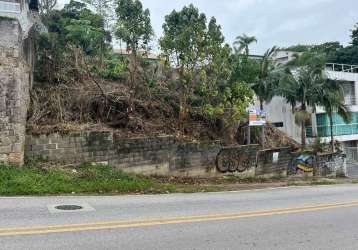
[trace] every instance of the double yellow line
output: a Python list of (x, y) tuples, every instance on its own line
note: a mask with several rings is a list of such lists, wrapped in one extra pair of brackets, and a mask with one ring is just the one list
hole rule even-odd
[(260, 217), (267, 216), (288, 214), (310, 212), (318, 211), (341, 208), (346, 208), (358, 206), (358, 201), (344, 203), (326, 204), (311, 206), (277, 209), (267, 210), (236, 213), (191, 216), (149, 220), (137, 221), (116, 221), (92, 223), (46, 226), (39, 226), (15, 228), (4, 228), (0, 229), (0, 236), (9, 236), (32, 235), (42, 234), (59, 233), (74, 232), (100, 230), (119, 229), (131, 228), (146, 227), (163, 225), (191, 223), (217, 221), (228, 220), (235, 220), (245, 218)]

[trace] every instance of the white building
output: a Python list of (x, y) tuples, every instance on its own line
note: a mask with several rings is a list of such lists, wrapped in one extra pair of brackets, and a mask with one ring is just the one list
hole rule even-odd
[[(358, 104), (356, 100), (358, 100), (358, 65), (328, 64), (327, 63), (325, 71), (328, 78), (340, 82), (344, 90), (345, 96), (345, 103), (348, 107), (351, 113), (352, 119), (352, 123), (346, 124), (339, 115), (335, 115), (333, 121), (334, 119), (333, 133), (336, 140), (343, 142), (345, 147), (358, 147)], [(301, 128), (295, 124), (294, 117), (291, 106), (287, 104), (284, 98), (280, 97), (274, 97), (272, 101), (264, 106), (267, 113), (267, 119), (288, 135), (299, 142), (301, 137)], [(312, 119), (311, 126), (307, 126), (306, 133), (308, 140), (312, 142), (314, 138), (319, 137), (326, 142), (330, 142), (330, 128), (328, 116), (323, 108), (318, 107), (315, 113), (312, 114)]]

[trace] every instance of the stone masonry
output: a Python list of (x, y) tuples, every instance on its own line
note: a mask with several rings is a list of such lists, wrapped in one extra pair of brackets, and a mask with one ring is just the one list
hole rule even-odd
[(25, 136), (27, 111), (29, 104), (29, 93), (31, 77), (31, 68), (29, 63), (27, 63), (23, 48), (26, 41), (23, 41), (21, 37), (21, 28), (18, 22), (14, 20), (0, 19), (0, 107), (0, 161), (14, 165), (22, 166), (24, 159)]
[(35, 136), (28, 135), (26, 139), (26, 146), (25, 155), (28, 160), (45, 160), (63, 165), (75, 165), (83, 163), (93, 163), (109, 165), (127, 172), (132, 173), (146, 175), (175, 176), (190, 176), (213, 177), (219, 174), (216, 170), (215, 161), (221, 146), (215, 143), (183, 143), (177, 142), (175, 138), (170, 136), (139, 138), (123, 138), (117, 137), (115, 133), (98, 131), (86, 132), (82, 132), (65, 135), (56, 134)]

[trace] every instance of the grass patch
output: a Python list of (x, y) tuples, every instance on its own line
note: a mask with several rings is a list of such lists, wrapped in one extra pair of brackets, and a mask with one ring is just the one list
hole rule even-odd
[(320, 179), (304, 178), (306, 179), (298, 180), (291, 180), (287, 182), (288, 186), (299, 186), (316, 185), (333, 185), (338, 184), (340, 183), (336, 181), (338, 180), (328, 179)]
[[(48, 195), (71, 194), (117, 194), (140, 193), (173, 193), (177, 192), (186, 193), (227, 191), (236, 190), (244, 190), (255, 188), (259, 185), (266, 187), (281, 185), (295, 186), (316, 185), (332, 185), (340, 182), (332, 179), (320, 179), (308, 178), (292, 180), (288, 180), (284, 178), (241, 177), (235, 176), (227, 176), (220, 178), (201, 178), (179, 177), (145, 177), (126, 173), (109, 166), (85, 164), (75, 167), (66, 167), (52, 166), (45, 162), (37, 161), (32, 162), (28, 162), (26, 167), (20, 168), (3, 165), (0, 164), (0, 196), (27, 195)], [(358, 181), (349, 181), (356, 184)]]
[(315, 180), (311, 182), (311, 185), (334, 185), (338, 183), (334, 180), (324, 179), (320, 179), (322, 180)]
[(284, 178), (280, 177), (273, 177), (269, 178), (263, 177), (255, 177), (257, 176), (245, 177), (236, 176), (232, 175), (234, 176), (225, 176), (224, 178), (225, 182), (230, 183), (241, 183), (245, 184), (256, 183), (269, 183), (276, 182), (284, 180)]
[(46, 169), (42, 168), (30, 167), (17, 168), (4, 165), (0, 165), (0, 195), (34, 195), (80, 193), (131, 193), (156, 191), (157, 185), (147, 178), (128, 174), (108, 166), (98, 165), (92, 165), (87, 164), (69, 169), (57, 168), (55, 167)]

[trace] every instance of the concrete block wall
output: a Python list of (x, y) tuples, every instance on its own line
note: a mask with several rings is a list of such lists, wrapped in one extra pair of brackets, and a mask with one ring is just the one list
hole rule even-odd
[(26, 127), (26, 119), (29, 103), (30, 77), (31, 79), (30, 68), (23, 56), (23, 45), (21, 39), (21, 29), (17, 21), (7, 20), (0, 20), (0, 108), (0, 161), (14, 165), (22, 165), (24, 160), (25, 131)]
[(182, 144), (177, 142), (174, 137), (136, 138), (125, 139), (119, 138), (113, 132), (83, 132), (66, 135), (61, 135), (57, 134), (36, 136), (27, 135), (25, 155), (29, 159), (42, 159), (57, 162), (64, 164), (97, 163), (107, 164), (127, 172), (148, 175), (193, 176), (200, 176), (205, 177), (218, 175), (215, 164), (216, 157), (221, 147), (217, 144), (189, 143)]
[[(229, 174), (244, 177), (285, 177), (295, 174), (288, 171), (292, 168), (293, 161), (298, 155), (291, 152), (291, 148), (280, 148), (260, 150), (258, 145), (223, 147), (218, 143), (181, 143), (171, 136), (140, 138), (131, 138), (125, 139), (118, 137), (115, 133), (106, 131), (73, 133), (66, 135), (54, 134), (37, 136), (27, 135), (26, 141), (25, 155), (27, 159), (41, 159), (66, 165), (75, 165), (83, 163), (95, 163), (106, 164), (130, 173), (146, 175), (172, 176), (215, 177)], [(345, 161), (340, 154), (334, 155), (319, 155), (319, 163), (316, 169), (316, 176), (331, 176), (334, 170), (334, 174), (344, 172)], [(218, 167), (220, 157), (225, 160), (220, 163), (235, 162), (236, 170), (221, 171), (224, 169)]]
[(257, 159), (255, 175), (263, 177), (286, 177), (287, 175), (288, 166), (290, 165), (293, 158), (293, 156), (291, 152), (291, 148), (275, 148), (277, 149), (260, 150), (257, 155)]

